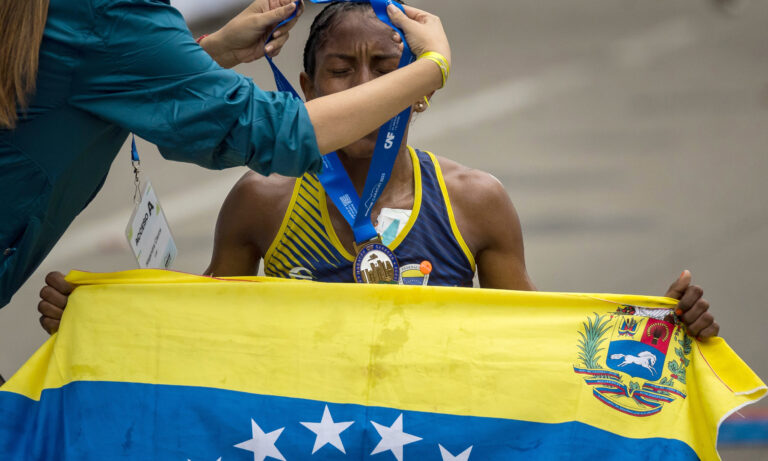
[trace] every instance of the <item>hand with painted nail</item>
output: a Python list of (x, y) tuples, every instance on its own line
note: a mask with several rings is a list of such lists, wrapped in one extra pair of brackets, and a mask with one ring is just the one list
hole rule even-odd
[(679, 302), (675, 309), (675, 314), (683, 323), (686, 327), (690, 335), (700, 339), (706, 339), (718, 335), (720, 328), (714, 317), (709, 311), (710, 303), (703, 298), (703, 289), (696, 285), (691, 285), (692, 277), (691, 272), (685, 269), (680, 276), (669, 288), (665, 296), (679, 300)]
[[(295, 0), (255, 0), (249, 6), (216, 32), (207, 36), (200, 41), (200, 45), (223, 67), (229, 68), (241, 63), (251, 62), (264, 56), (265, 48), (265, 42), (272, 31), (279, 23), (291, 16), (296, 8)], [(299, 5), (299, 11), (295, 17), (275, 32), (273, 39), (266, 47), (267, 54), (272, 58), (278, 54), (288, 39), (290, 31), (303, 11), (303, 4)]]
[(73, 291), (74, 287), (66, 281), (63, 274), (59, 272), (51, 272), (46, 277), (45, 281), (46, 285), (41, 289), (40, 294), (41, 300), (38, 305), (38, 310), (41, 314), (40, 323), (44, 330), (50, 334), (54, 333), (58, 330), (61, 318), (68, 301), (69, 294)]

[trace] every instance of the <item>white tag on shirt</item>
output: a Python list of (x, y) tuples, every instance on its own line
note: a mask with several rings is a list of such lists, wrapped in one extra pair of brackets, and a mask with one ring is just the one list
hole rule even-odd
[(383, 245), (388, 245), (396, 239), (402, 231), (410, 218), (412, 211), (410, 210), (402, 209), (382, 208), (378, 217), (375, 227), (378, 233), (381, 236)]
[(169, 268), (177, 255), (177, 249), (172, 236), (165, 216), (150, 182), (147, 181), (142, 197), (132, 214), (126, 229), (126, 237), (140, 268), (165, 269)]

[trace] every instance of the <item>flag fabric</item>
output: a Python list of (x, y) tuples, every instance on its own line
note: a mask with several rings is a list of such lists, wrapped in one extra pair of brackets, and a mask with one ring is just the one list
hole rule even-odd
[(141, 270), (110, 274), (72, 272), (67, 279), (78, 286), (71, 296), (59, 329), (0, 390), (0, 460), (178, 460), (182, 461), (357, 460), (657, 459), (718, 459), (716, 444), (720, 422), (736, 410), (763, 397), (767, 387), (720, 337), (701, 342), (688, 337), (670, 314), (675, 302), (664, 297), (523, 292), (477, 289), (378, 285), (330, 284), (260, 278), (218, 279), (157, 270)]

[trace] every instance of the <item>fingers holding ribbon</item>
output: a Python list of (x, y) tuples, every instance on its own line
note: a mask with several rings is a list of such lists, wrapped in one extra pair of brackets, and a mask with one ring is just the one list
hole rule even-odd
[(304, 10), (303, 1), (283, 0), (279, 2), (284, 5), (275, 9), (275, 14), (270, 23), (274, 28), (268, 35), (265, 41), (264, 54), (270, 58), (274, 58), (279, 54), (289, 38), (290, 30), (294, 27)]
[(269, 41), (265, 47), (265, 54), (272, 58), (276, 57), (278, 55), (289, 38), (289, 33), (286, 31), (282, 32), (278, 29), (273, 36), (272, 40)]
[(271, 37), (265, 47), (265, 51), (268, 56), (273, 57), (278, 55), (288, 40), (290, 31), (295, 25), (302, 14), (304, 10), (303, 1), (281, 0), (286, 5), (281, 7), (282, 11), (278, 16), (277, 23), (280, 23), (271, 35)]

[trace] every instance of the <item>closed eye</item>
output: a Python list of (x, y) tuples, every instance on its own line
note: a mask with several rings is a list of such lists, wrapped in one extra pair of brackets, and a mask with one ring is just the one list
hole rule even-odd
[(342, 76), (348, 74), (353, 69), (349, 68), (333, 68), (328, 70), (329, 73), (333, 76)]

